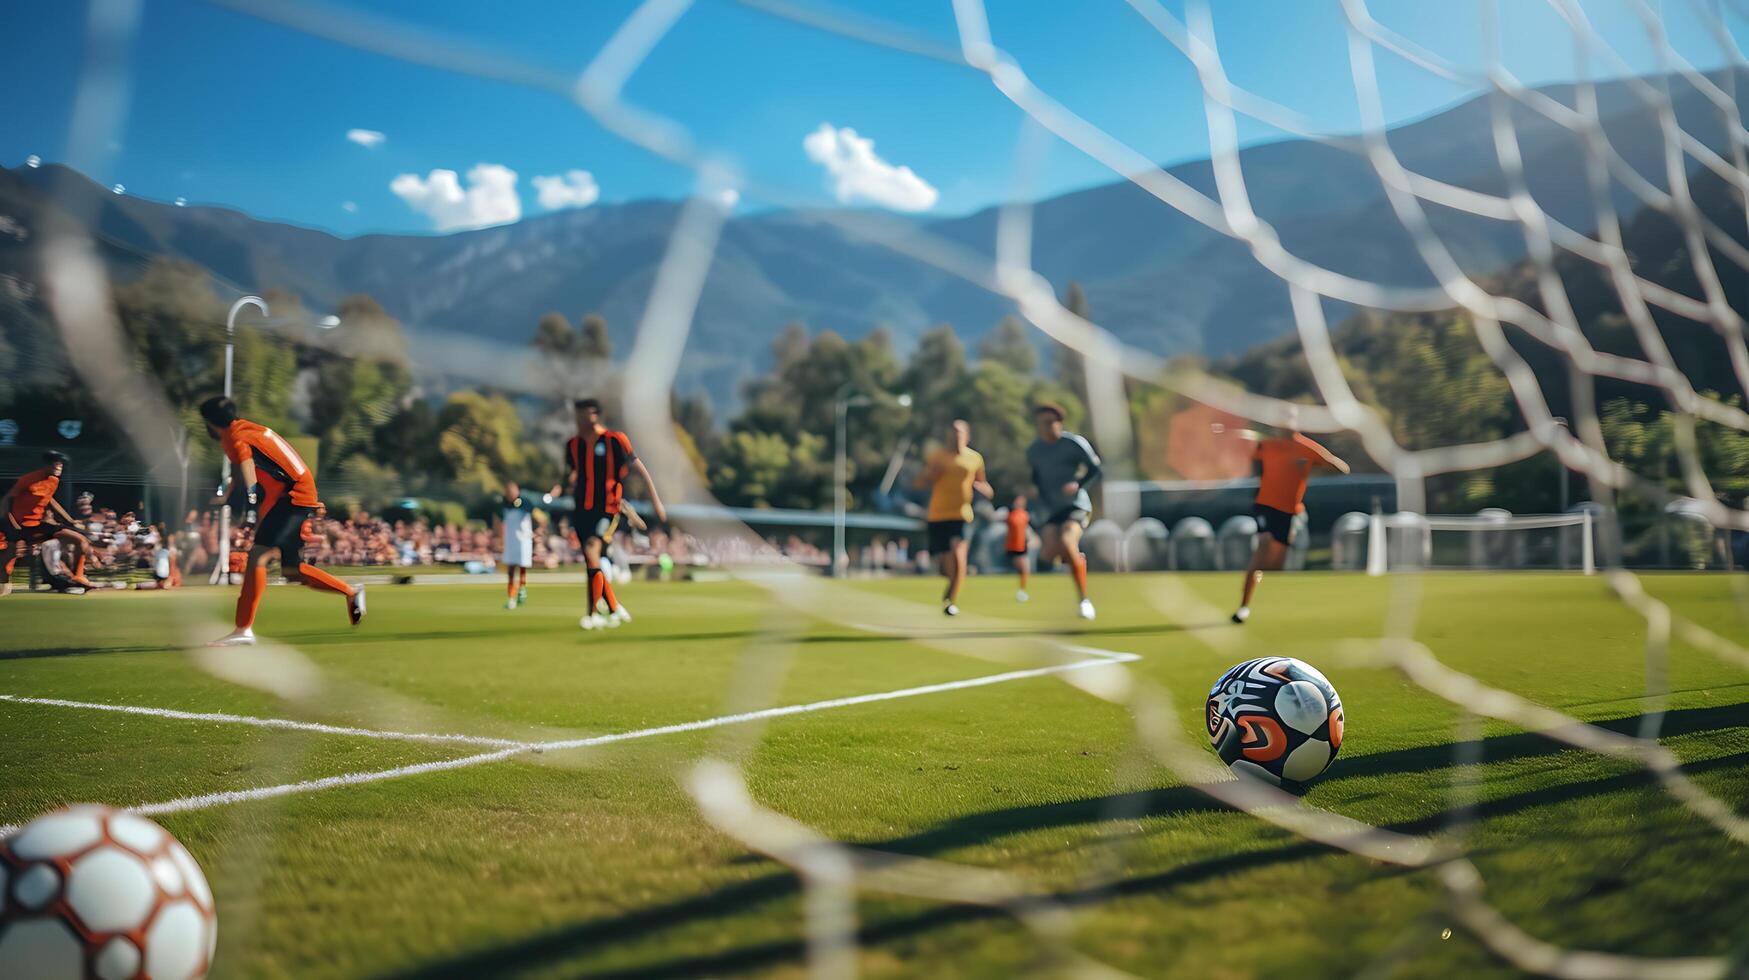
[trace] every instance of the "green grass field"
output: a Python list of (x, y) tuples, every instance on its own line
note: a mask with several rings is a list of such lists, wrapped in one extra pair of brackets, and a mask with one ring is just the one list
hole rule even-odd
[[(159, 816), (208, 870), (220, 907), (219, 975), (241, 977), (798, 975), (807, 970), (803, 888), (795, 875), (708, 824), (682, 782), (706, 755), (741, 762), (754, 800), (828, 836), (882, 851), (1008, 872), (1073, 909), (1075, 948), (1119, 969), (1160, 977), (1512, 974), (1449, 916), (1436, 871), (1400, 869), (1307, 843), (1188, 787), (1141, 751), (1130, 713), (1049, 675), (545, 754)], [(935, 580), (831, 584), (797, 612), (751, 584), (633, 584), (620, 591), (637, 621), (612, 633), (577, 630), (580, 587), (533, 582), (529, 607), (506, 612), (498, 584), (372, 587), (366, 625), (348, 630), (339, 601), (295, 588), (270, 589), (257, 630), (277, 646), (190, 654), (183, 646), (226, 631), (232, 594), (221, 590), (0, 599), (0, 694), (289, 719), (401, 731), (545, 741), (641, 730), (744, 711), (967, 679), (1031, 666), (1039, 635), (1141, 656), (1127, 668), (1170, 690), (1185, 737), (1201, 745), (1201, 707), (1211, 681), (1233, 661), (1266, 654), (1296, 655), (1322, 667), (1343, 695), (1349, 727), (1340, 757), (1306, 802), (1405, 833), (1451, 833), (1456, 779), (1477, 795), (1467, 842), (1494, 906), (1535, 937), (1566, 946), (1645, 955), (1742, 954), (1749, 911), (1749, 853), (1631, 766), (1467, 716), (1388, 669), (1349, 665), (1340, 641), (1379, 636), (1406, 581), (1311, 573), (1267, 581), (1248, 627), (1223, 625), (1235, 582), (1223, 575), (1097, 577), (1098, 621), (1075, 621), (1065, 579), (1037, 580), (1032, 604), (1014, 604), (1011, 578), (972, 579), (957, 622), (938, 615)], [(491, 747), (400, 741), (0, 701), (0, 824), (67, 802), (150, 803), (477, 755)], [(1472, 574), (1422, 578), (1416, 635), (1449, 665), (1550, 707), (1633, 734), (1647, 710), (1643, 623), (1593, 578)], [(1011, 976), (1040, 965), (1041, 943), (1003, 912), (860, 891), (860, 967), (867, 976)], [(1677, 643), (1670, 656), (1664, 738), (1700, 786), (1749, 813), (1749, 673)], [(1739, 640), (1749, 629), (1727, 576), (1671, 575), (1644, 579), (1680, 615)], [(893, 602), (913, 603), (910, 638), (845, 625), (890, 615)], [(1459, 731), (1479, 731), (1482, 766), (1452, 768)]]

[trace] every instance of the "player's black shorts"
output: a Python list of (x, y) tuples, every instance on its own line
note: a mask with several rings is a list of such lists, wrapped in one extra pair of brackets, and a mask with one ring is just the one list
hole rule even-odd
[(18, 525), (10, 515), (6, 515), (5, 519), (0, 521), (0, 540), (6, 541), (9, 545), (13, 542), (22, 541), (33, 546), (48, 540), (64, 528), (45, 521), (30, 525)]
[(949, 551), (955, 543), (969, 540), (971, 536), (971, 526), (969, 522), (957, 519), (952, 520), (928, 521), (927, 530), (928, 550), (933, 554), (940, 554)]
[(1293, 533), (1294, 514), (1260, 504), (1254, 504), (1253, 515), (1259, 525), (1259, 530), (1284, 545), (1291, 544)]
[(1068, 507), (1056, 511), (1050, 514), (1044, 522), (1043, 527), (1057, 526), (1073, 522), (1086, 529), (1090, 521), (1090, 515), (1088, 511), (1073, 507)]
[(604, 543), (610, 544), (620, 522), (620, 514), (616, 512), (611, 514), (603, 510), (576, 511), (573, 525), (581, 539), (586, 540), (590, 537), (600, 537)]
[(253, 547), (267, 547), (279, 549), (283, 569), (293, 569), (302, 562), (302, 550), (304, 545), (302, 530), (305, 521), (314, 516), (316, 508), (290, 504), (289, 499), (280, 499), (259, 520), (253, 540)]

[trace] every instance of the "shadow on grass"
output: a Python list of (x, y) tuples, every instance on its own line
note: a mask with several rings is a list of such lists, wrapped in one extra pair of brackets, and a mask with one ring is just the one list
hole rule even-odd
[(83, 647), (43, 647), (12, 649), (0, 649), (0, 661), (47, 658), (89, 656), (111, 654), (168, 653), (181, 653), (181, 646), (157, 645), (133, 645), (129, 646)]
[(1199, 624), (1143, 624), (1107, 627), (1059, 627), (1044, 623), (1029, 627), (1008, 629), (922, 630), (912, 633), (853, 632), (849, 633), (812, 633), (804, 635), (789, 635), (764, 629), (756, 629), (663, 633), (618, 633), (613, 638), (615, 642), (638, 643), (662, 643), (709, 640), (741, 640), (764, 639), (805, 645), (910, 642), (952, 640), (1052, 637), (1159, 636), (1225, 627), (1231, 625), (1224, 621)]
[[(751, 906), (801, 893), (800, 880), (786, 871), (719, 887), (709, 892), (566, 928), (406, 971), (396, 976), (426, 980), (469, 977), (550, 967), (603, 946), (630, 940), (693, 921), (743, 913)], [(947, 821), (916, 834), (857, 846), (909, 856), (925, 856), (990, 842), (1015, 833), (1127, 819), (1219, 811), (1229, 808), (1192, 787), (1169, 788), (977, 813)], [(1068, 905), (1087, 905), (1117, 897), (1157, 893), (1243, 871), (1340, 852), (1315, 842), (1296, 842), (1191, 862), (1172, 869), (1048, 896)], [(709, 955), (681, 957), (635, 967), (576, 975), (596, 977), (674, 978), (718, 974), (801, 961), (807, 951), (801, 939), (789, 939), (748, 945)], [(1535, 789), (1480, 803), (1460, 815), (1465, 819), (1481, 820), (1651, 785), (1657, 778), (1638, 769), (1619, 775)], [(980, 906), (946, 905), (924, 913), (865, 925), (858, 933), (859, 943), (874, 944), (917, 935), (957, 922), (1006, 917), (1006, 912)], [(1454, 750), (1447, 746), (1401, 750), (1344, 760), (1335, 778), (1425, 772), (1450, 766)], [(1664, 716), (1663, 735), (1680, 735), (1749, 725), (1749, 705), (1672, 710)], [(1496, 761), (1555, 754), (1568, 748), (1537, 735), (1515, 734), (1482, 739), (1482, 759)], [(1460, 813), (1444, 811), (1385, 827), (1405, 834), (1426, 834), (1446, 828)], [(1749, 763), (1749, 751), (1686, 765), (1688, 773), (1735, 769)], [(1637, 731), (1641, 715), (1597, 723), (1621, 733)]]

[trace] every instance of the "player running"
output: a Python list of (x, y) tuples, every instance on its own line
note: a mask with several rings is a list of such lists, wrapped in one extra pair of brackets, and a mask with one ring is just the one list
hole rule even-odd
[(533, 561), (534, 535), (533, 518), (534, 502), (522, 496), (516, 481), (506, 481), (502, 503), (503, 547), (500, 561), (507, 569), (507, 584), (508, 596), (505, 609), (514, 609), (527, 602), (526, 582), (527, 572)]
[(208, 644), (212, 646), (254, 645), (256, 640), (252, 627), (266, 584), (266, 560), (271, 551), (279, 551), (283, 577), (315, 590), (335, 593), (346, 598), (349, 620), (355, 627), (365, 615), (365, 589), (351, 586), (303, 560), (304, 526), (320, 507), (313, 474), (292, 446), (273, 430), (239, 417), (236, 404), (226, 396), (213, 396), (198, 407), (209, 434), (220, 442), (225, 455), (238, 469), (235, 478), (211, 502), (214, 507), (229, 503), (234, 490), (240, 490), (245, 504), (244, 525), (256, 528), (243, 572), (233, 632)]
[[(1234, 623), (1243, 624), (1249, 618), (1251, 598), (1265, 571), (1282, 569), (1293, 537), (1295, 516), (1305, 510), (1303, 501), (1312, 468), (1323, 467), (1345, 474), (1351, 472), (1348, 464), (1314, 441), (1297, 431), (1298, 412), (1290, 408), (1284, 435), (1268, 439), (1252, 430), (1239, 430), (1235, 434), (1240, 438), (1257, 442), (1252, 456), (1261, 464), (1261, 476), (1253, 510), (1260, 531), (1254, 553), (1245, 572), (1240, 605), (1231, 618)], [(1213, 430), (1218, 434), (1225, 429), (1217, 423)]]
[[(581, 539), (589, 583), (589, 606), (579, 623), (585, 630), (631, 622), (630, 613), (618, 603), (601, 565), (622, 516), (635, 528), (644, 529), (643, 521), (623, 500), (623, 481), (629, 471), (635, 470), (647, 487), (657, 520), (666, 522), (666, 511), (650, 473), (633, 451), (628, 435), (604, 426), (600, 401), (588, 397), (572, 403), (578, 434), (566, 442), (566, 475), (563, 485), (553, 487), (553, 496), (570, 493), (576, 507), (573, 526)], [(597, 609), (603, 600), (608, 604), (608, 616), (602, 616)]]
[(943, 611), (948, 616), (958, 616), (957, 598), (964, 579), (969, 555), (974, 493), (991, 499), (994, 490), (987, 481), (984, 457), (970, 446), (970, 425), (965, 419), (955, 419), (950, 425), (947, 444), (932, 453), (916, 485), (932, 487), (927, 516), (928, 548), (939, 560), (941, 572), (947, 583), (943, 598)]
[(1051, 403), (1040, 403), (1034, 413), (1038, 436), (1028, 449), (1026, 455), (1046, 518), (1041, 533), (1040, 560), (1048, 562), (1062, 559), (1070, 566), (1080, 598), (1077, 613), (1085, 620), (1095, 619), (1095, 609), (1088, 596), (1085, 556), (1080, 552), (1079, 541), (1090, 519), (1091, 501), (1087, 488), (1101, 473), (1099, 456), (1084, 437), (1064, 431), (1065, 412), (1061, 406)]
[(1006, 528), (1006, 552), (1019, 577), (1019, 588), (1016, 594), (1016, 601), (1022, 603), (1028, 602), (1028, 584), (1030, 569), (1028, 550), (1028, 534), (1030, 517), (1025, 496), (1017, 495), (1008, 509), (1005, 518)]
[(45, 466), (21, 476), (0, 499), (0, 553), (6, 556), (0, 579), (0, 596), (9, 595), (12, 589), (10, 580), (19, 559), (27, 555), (31, 548), (56, 538), (63, 540), (67, 550), (74, 555), (70, 579), (81, 587), (89, 587), (83, 576), (90, 548), (84, 537), (73, 529), (74, 521), (54, 497), (69, 459), (65, 454), (50, 450), (43, 455)]

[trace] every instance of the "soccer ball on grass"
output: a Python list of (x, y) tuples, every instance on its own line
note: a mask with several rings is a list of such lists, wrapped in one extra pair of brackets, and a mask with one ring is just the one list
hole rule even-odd
[(0, 843), (0, 976), (52, 980), (188, 980), (205, 976), (210, 966), (217, 933), (213, 897), (203, 873), (185, 848), (160, 826), (142, 817), (94, 804), (56, 810), (33, 820)]
[(1243, 776), (1252, 776), (1289, 789), (1298, 789), (1325, 772), (1341, 746), (1344, 730), (1344, 714), (1340, 697), (1328, 680), (1314, 667), (1294, 658), (1266, 657), (1238, 664), (1223, 674), (1210, 691), (1206, 713), (1207, 732), (1214, 750), (1231, 769)]

